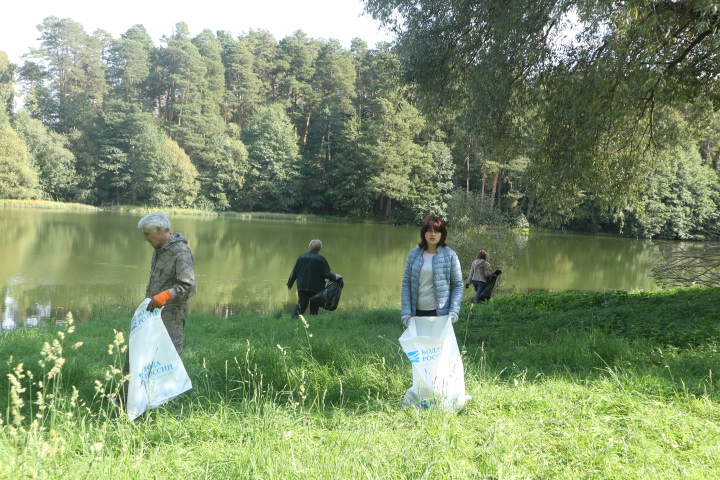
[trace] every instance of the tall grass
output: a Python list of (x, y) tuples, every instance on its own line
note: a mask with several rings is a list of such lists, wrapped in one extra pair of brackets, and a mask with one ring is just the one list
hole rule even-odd
[(76, 203), (66, 203), (43, 200), (24, 200), (0, 199), (0, 208), (19, 209), (40, 209), (49, 210), (72, 211), (97, 211), (98, 209), (94, 206)]
[(355, 223), (358, 219), (354, 219), (342, 217), (324, 217), (312, 214), (300, 214), (268, 212), (245, 212), (217, 211), (193, 209), (170, 208), (143, 206), (115, 205), (110, 206), (102, 206), (103, 210), (129, 213), (144, 214), (159, 210), (171, 216), (205, 216), (225, 218), (237, 218), (245, 220), (256, 219), (304, 222), (321, 222), (326, 221)]
[(720, 470), (720, 395), (716, 378), (720, 325), (715, 313), (720, 291), (711, 288), (636, 294), (538, 294), (503, 297), (481, 305), (465, 306), (455, 329), (464, 357), (470, 404), (456, 414), (400, 408), (402, 396), (411, 383), (410, 367), (396, 339), (402, 334), (397, 310), (338, 311), (296, 321), (281, 312), (266, 316), (244, 315), (225, 319), (193, 314), (187, 323), (184, 361), (195, 387), (176, 402), (150, 411), (132, 423), (106, 398), (118, 389), (123, 333), (130, 319), (102, 313), (94, 320), (74, 327), (20, 329), (0, 337), (0, 358), (8, 359), (0, 386), (0, 478), (135, 478), (422, 479), (599, 478), (614, 479), (717, 478)]
[(378, 223), (378, 220), (373, 218), (327, 217), (311, 214), (301, 214), (266, 212), (241, 212), (219, 211), (165, 207), (125, 205), (106, 205), (98, 207), (90, 205), (75, 203), (67, 203), (43, 200), (22, 200), (0, 199), (0, 208), (23, 209), (38, 209), (62, 211), (107, 211), (138, 214), (145, 214), (160, 210), (171, 216), (194, 216), (232, 218), (237, 218), (247, 220), (253, 219), (278, 220), (302, 222), (330, 222), (353, 223), (365, 222), (370, 223)]
[(144, 206), (122, 205), (107, 205), (99, 207), (76, 203), (68, 203), (40, 200), (20, 200), (0, 199), (0, 208), (33, 209), (40, 209), (64, 211), (74, 210), (93, 211), (110, 211), (128, 213), (144, 214), (159, 210), (174, 216), (203, 216), (251, 219), (267, 219), (301, 221), (321, 221), (322, 217), (305, 214), (290, 214), (259, 212), (219, 212), (207, 210), (195, 209), (171, 208)]

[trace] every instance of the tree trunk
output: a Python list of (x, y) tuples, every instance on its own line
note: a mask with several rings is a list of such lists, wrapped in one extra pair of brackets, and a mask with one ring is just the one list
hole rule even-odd
[(307, 139), (309, 134), (309, 126), (311, 118), (311, 116), (309, 112), (306, 118), (306, 120), (305, 129), (302, 143), (304, 147), (307, 143)]
[(391, 209), (391, 198), (389, 197), (387, 197), (385, 207), (384, 217), (386, 218), (389, 216)]
[(528, 221), (530, 220), (532, 210), (534, 206), (534, 203), (535, 199), (534, 195), (530, 195), (526, 212), (525, 216)]
[(325, 159), (326, 163), (329, 163), (331, 159), (331, 126), (328, 122), (325, 127), (325, 133), (326, 131), (325, 138)]
[(469, 193), (470, 189), (469, 187), (470, 183), (470, 158), (468, 154), (465, 158), (466, 170), (466, 193)]
[(497, 191), (497, 198), (496, 205), (497, 205), (499, 209), (501, 205), (501, 193), (502, 189), (503, 173), (501, 168), (498, 173), (498, 179), (497, 184), (498, 182)]
[(245, 113), (244, 104), (241, 108), (240, 112), (239, 125), (241, 131), (245, 130), (244, 129), (245, 121), (244, 122), (245, 117)]
[(495, 197), (497, 189), (499, 175), (499, 171), (495, 173), (492, 184), (491, 201), (490, 206), (490, 210), (493, 210), (495, 205)]
[(480, 198), (480, 206), (481, 210), (484, 206), (485, 190), (487, 175), (487, 171), (485, 167), (483, 170), (481, 185)]
[(466, 193), (470, 193), (470, 160), (471, 144), (470, 141), (467, 145), (467, 153), (465, 158), (466, 172)]

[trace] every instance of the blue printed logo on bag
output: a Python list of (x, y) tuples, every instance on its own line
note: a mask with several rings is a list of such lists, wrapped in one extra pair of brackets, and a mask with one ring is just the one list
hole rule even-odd
[(146, 322), (151, 314), (151, 312), (144, 310), (138, 314), (137, 311), (131, 322), (131, 332)]
[(423, 349), (421, 353), (421, 360), (424, 362), (433, 361), (441, 355), (444, 344), (439, 346), (426, 349)]
[(174, 368), (172, 363), (166, 364), (163, 365), (161, 362), (153, 360), (147, 365), (143, 368), (142, 372), (138, 374), (138, 376), (142, 384), (146, 384), (153, 378), (164, 373), (172, 372), (173, 368)]

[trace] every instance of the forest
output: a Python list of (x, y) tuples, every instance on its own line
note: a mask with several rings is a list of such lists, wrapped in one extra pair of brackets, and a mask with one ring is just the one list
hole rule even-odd
[(705, 2), (562, 2), (541, 0), (530, 9), (523, 1), (457, 1), (448, 6), (439, 1), (367, 0), (366, 10), (394, 31), (397, 41), (370, 46), (358, 37), (347, 50), (336, 40), (310, 38), (300, 30), (279, 40), (263, 29), (234, 36), (228, 32), (205, 30), (193, 37), (187, 24), (180, 23), (156, 45), (142, 25), (134, 25), (117, 39), (101, 29), (90, 33), (70, 18), (46, 17), (38, 27), (40, 48), (28, 50), (22, 65), (11, 64), (0, 46), (0, 199), (45, 199), (88, 204), (191, 208), (215, 211), (302, 213), (413, 224), (430, 212), (447, 216), (451, 224), (461, 214), (475, 222), (520, 226), (528, 225), (647, 238), (706, 239), (718, 232), (720, 194), (720, 116), (717, 112), (718, 17)]

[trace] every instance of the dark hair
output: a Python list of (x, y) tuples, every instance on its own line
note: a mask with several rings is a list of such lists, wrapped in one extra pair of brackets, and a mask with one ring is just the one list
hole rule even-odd
[(478, 259), (488, 260), (487, 259), (487, 253), (483, 250), (482, 250), (478, 253), (477, 258)]
[(429, 230), (433, 230), (441, 233), (441, 238), (438, 245), (443, 247), (447, 246), (445, 242), (447, 235), (447, 231), (445, 221), (438, 216), (431, 214), (426, 217), (423, 221), (421, 228), (420, 236), (421, 240), (417, 245), (424, 250), (426, 250), (428, 246), (427, 241), (425, 238), (425, 233)]

